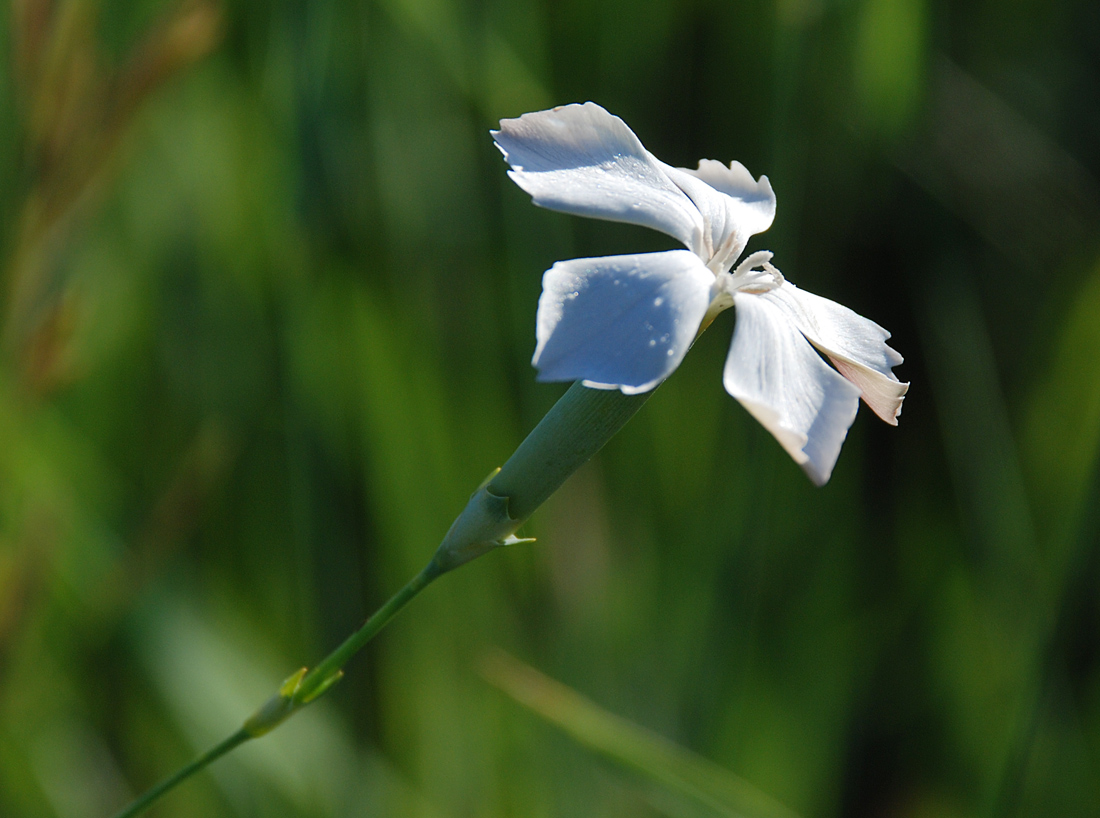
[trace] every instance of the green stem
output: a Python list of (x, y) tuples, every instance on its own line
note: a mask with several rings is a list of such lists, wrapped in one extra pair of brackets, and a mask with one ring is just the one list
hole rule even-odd
[(562, 396), (504, 465), (471, 498), (428, 565), (391, 598), (356, 631), (309, 672), (304, 668), (285, 681), (280, 690), (259, 708), (238, 731), (154, 787), (114, 817), (127, 818), (138, 815), (168, 791), (243, 742), (265, 734), (324, 693), (342, 676), (342, 667), (427, 585), (444, 573), (492, 549), (515, 542), (514, 532), (572, 473), (595, 454), (643, 405), (651, 393), (628, 396), (617, 390), (590, 389), (577, 382)]
[(415, 596), (442, 573), (434, 559), (378, 610), (356, 631), (308, 673), (293, 675), (279, 692), (257, 710), (240, 729), (157, 784), (113, 817), (131, 818), (142, 813), (161, 797), (181, 783), (242, 743), (265, 734), (298, 710), (325, 692), (342, 674), (342, 666), (362, 648)]
[(157, 784), (117, 814), (113, 818), (128, 818), (139, 815), (163, 795), (188, 778), (222, 756), (253, 737), (242, 728)]
[(356, 631), (306, 675), (302, 681), (299, 697), (307, 701), (311, 698), (310, 694), (316, 691), (330, 679), (390, 621), (397, 613), (421, 591), (442, 573), (434, 558), (426, 567), (395, 594)]

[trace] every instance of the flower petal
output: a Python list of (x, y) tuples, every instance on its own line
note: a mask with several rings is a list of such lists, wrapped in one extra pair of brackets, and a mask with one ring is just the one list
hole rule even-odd
[(727, 271), (741, 254), (750, 236), (763, 232), (771, 226), (775, 216), (776, 200), (768, 178), (762, 175), (757, 181), (740, 162), (731, 162), (728, 167), (717, 161), (704, 159), (700, 161), (697, 170), (664, 166), (665, 172), (691, 199), (703, 215), (705, 256), (711, 267)]
[(790, 318), (811, 343), (827, 355), (841, 373), (861, 390), (864, 401), (881, 419), (892, 425), (896, 425), (909, 384), (900, 382), (890, 369), (903, 362), (902, 356), (885, 343), (891, 334), (872, 321), (833, 301), (799, 289), (788, 282), (769, 295), (787, 310)]
[(658, 253), (560, 261), (545, 273), (537, 318), (537, 346), (532, 362), (539, 370), (539, 381), (584, 380), (587, 386), (619, 389), (627, 395), (650, 391), (676, 369), (692, 342), (710, 301), (715, 279), (696, 255), (683, 249)]
[(776, 439), (818, 486), (828, 481), (847, 431), (855, 417), (858, 406), (859, 390), (824, 362), (791, 321), (787, 311), (766, 295), (737, 293), (734, 297), (737, 314), (735, 331), (724, 371), (724, 386)]
[(699, 210), (677, 185), (670, 182), (663, 165), (650, 154), (623, 121), (590, 101), (527, 114), (515, 119), (502, 119), (500, 130), (491, 133), (512, 169), (508, 174), (540, 206), (578, 215), (638, 224), (672, 235), (693, 251), (700, 251), (704, 224)]

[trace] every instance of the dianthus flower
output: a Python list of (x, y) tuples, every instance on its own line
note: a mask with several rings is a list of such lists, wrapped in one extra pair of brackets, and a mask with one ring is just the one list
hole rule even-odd
[(742, 164), (701, 160), (696, 170), (671, 167), (650, 154), (624, 122), (590, 101), (504, 120), (492, 135), (511, 168), (508, 175), (541, 206), (566, 213), (648, 226), (676, 238), (689, 249), (560, 261), (545, 273), (538, 309), (534, 363), (543, 381), (581, 380), (586, 386), (637, 394), (653, 389), (676, 369), (696, 337), (722, 310), (736, 306), (737, 321), (723, 376), (724, 386), (775, 438), (816, 484), (823, 485), (829, 478), (861, 397), (881, 419), (896, 426), (907, 385), (891, 372), (904, 359), (885, 343), (890, 336), (883, 328), (843, 306), (795, 287), (771, 264), (772, 252), (756, 251), (737, 264), (749, 237), (771, 227), (777, 203), (767, 176), (755, 180)]

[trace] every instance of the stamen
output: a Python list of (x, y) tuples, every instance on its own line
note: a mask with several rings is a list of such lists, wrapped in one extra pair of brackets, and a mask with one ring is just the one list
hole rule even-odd
[(753, 267), (765, 264), (771, 260), (774, 254), (770, 251), (761, 250), (753, 253), (746, 257), (737, 267), (733, 273), (734, 277), (750, 272)]
[[(729, 292), (765, 293), (780, 286), (785, 281), (780, 271), (769, 262), (774, 255), (769, 251), (758, 251), (751, 254), (742, 261), (733, 272), (725, 283)], [(763, 269), (753, 269), (759, 267)]]
[(717, 276), (724, 272), (728, 272), (729, 267), (743, 248), (743, 244), (737, 231), (732, 231), (726, 237), (720, 247), (716, 248), (711, 255), (707, 265)]

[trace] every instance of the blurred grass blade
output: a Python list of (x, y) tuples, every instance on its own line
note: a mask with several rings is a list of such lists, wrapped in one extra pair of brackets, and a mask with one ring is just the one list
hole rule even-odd
[(195, 64), (214, 50), (221, 40), (224, 24), (222, 9), (218, 3), (205, 0), (185, 0), (150, 29), (130, 56), (126, 67), (116, 80), (118, 90), (114, 105), (115, 123), (120, 126), (127, 124), (148, 96), (177, 74)]
[[(1074, 248), (1092, 247), (1100, 220), (1100, 195), (1094, 175), (1058, 142), (1026, 118), (1011, 102), (987, 87), (963, 67), (941, 56), (931, 64), (926, 92), (929, 99), (925, 124), (912, 130), (912, 146), (896, 158), (902, 170), (943, 205), (969, 225), (1014, 264), (1049, 273), (1050, 268), (1073, 256)], [(1018, 214), (1028, 212), (1030, 229), (1019, 230)]]
[(916, 109), (925, 84), (924, 74), (927, 51), (927, 23), (928, 11), (923, 0), (865, 0), (861, 10), (853, 62), (855, 90), (867, 124), (889, 136), (900, 133)]
[(1096, 351), (1100, 346), (1100, 263), (1098, 259), (1092, 272), (1072, 300), (1070, 309), (1062, 321), (1060, 335), (1054, 346), (1046, 372), (1032, 395), (1024, 425), (1023, 450), (1037, 507), (1044, 512), (1038, 522), (1048, 542), (1061, 547), (1078, 529), (1100, 452), (1100, 368), (1097, 364)]
[(583, 745), (653, 781), (668, 795), (683, 797), (720, 815), (742, 818), (795, 818), (796, 814), (774, 799), (732, 773), (649, 730), (604, 710), (572, 689), (550, 678), (502, 651), (495, 650), (482, 657), (481, 668), (482, 677), (517, 701), (566, 732)]

